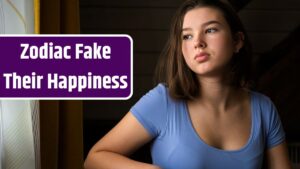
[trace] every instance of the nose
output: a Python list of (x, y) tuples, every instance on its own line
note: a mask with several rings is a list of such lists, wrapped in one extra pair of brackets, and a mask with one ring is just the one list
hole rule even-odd
[(201, 35), (199, 36), (197, 37), (199, 38), (195, 38), (194, 47), (195, 49), (200, 48), (205, 48), (207, 45), (205, 41), (202, 37)]

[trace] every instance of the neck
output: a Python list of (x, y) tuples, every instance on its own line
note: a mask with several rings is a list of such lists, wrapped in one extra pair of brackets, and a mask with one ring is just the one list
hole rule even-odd
[(201, 86), (200, 89), (199, 103), (204, 106), (210, 109), (212, 109), (218, 112), (226, 112), (227, 109), (234, 104), (235, 101), (239, 92), (239, 90), (235, 89), (231, 86), (225, 83), (222, 79), (208, 78), (201, 78), (201, 80), (199, 80)]

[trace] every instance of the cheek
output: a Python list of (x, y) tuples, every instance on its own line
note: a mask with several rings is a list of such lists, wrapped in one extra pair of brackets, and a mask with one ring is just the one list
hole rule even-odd
[(189, 43), (185, 42), (183, 43), (182, 44), (182, 53), (185, 59), (187, 59), (191, 54), (190, 55), (191, 51), (191, 48)]
[(190, 66), (190, 58), (189, 60), (190, 52), (189, 47), (187, 43), (182, 43), (182, 50), (183, 58), (185, 62), (188, 66), (189, 68)]
[(187, 51), (187, 47), (185, 43), (182, 43), (182, 52), (185, 58)]
[(193, 60), (192, 62), (193, 58), (192, 60), (193, 56), (193, 46), (192, 48), (191, 43), (186, 42), (182, 44), (182, 50), (183, 58), (185, 62), (190, 69), (193, 69)]
[(232, 39), (229, 37), (222, 37), (224, 38), (220, 38), (217, 40), (213, 41), (213, 44), (211, 45), (218, 47), (219, 50), (218, 50), (214, 52), (218, 52), (218, 53), (223, 55), (225, 54), (227, 56), (231, 56), (233, 55), (234, 47)]

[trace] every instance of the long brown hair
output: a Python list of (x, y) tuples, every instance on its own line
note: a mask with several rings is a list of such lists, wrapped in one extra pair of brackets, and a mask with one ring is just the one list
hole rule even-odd
[(169, 92), (172, 98), (190, 100), (199, 96), (200, 87), (201, 87), (195, 73), (188, 67), (184, 59), (181, 48), (182, 42), (182, 37), (181, 39), (183, 21), (185, 14), (190, 10), (200, 7), (212, 7), (221, 11), (229, 26), (233, 37), (238, 32), (242, 32), (244, 35), (243, 46), (238, 53), (234, 54), (230, 63), (232, 77), (231, 75), (230, 84), (234, 87), (246, 87), (249, 81), (250, 73), (252, 52), (249, 40), (245, 30), (237, 14), (229, 4), (221, 2), (220, 0), (186, 0), (179, 8), (174, 16), (170, 31), (169, 38), (157, 64), (155, 75), (155, 82), (165, 84), (169, 88)]

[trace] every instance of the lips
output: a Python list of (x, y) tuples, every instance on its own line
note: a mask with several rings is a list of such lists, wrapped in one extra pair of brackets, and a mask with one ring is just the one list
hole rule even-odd
[(194, 58), (197, 62), (203, 62), (207, 60), (209, 55), (210, 54), (203, 52), (201, 52), (197, 54), (196, 55)]

